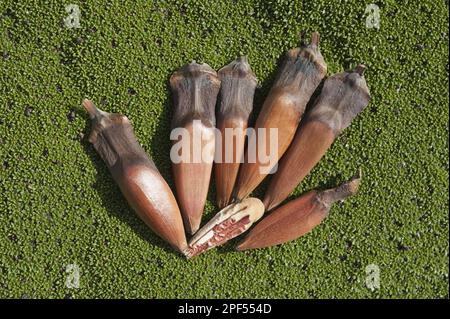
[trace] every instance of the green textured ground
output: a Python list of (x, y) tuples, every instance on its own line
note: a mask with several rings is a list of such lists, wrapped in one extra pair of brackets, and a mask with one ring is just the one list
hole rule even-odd
[[(366, 28), (364, 11), (368, 1), (228, 1), (190, 1), (183, 5), (181, 1), (80, 1), (0, 1), (0, 297), (32, 298), (47, 297), (144, 297), (148, 298), (259, 297), (313, 298), (340, 297), (373, 298), (448, 297), (449, 248), (448, 215), (448, 1), (378, 1), (381, 19), (380, 30)], [(172, 251), (139, 221), (123, 199), (103, 163), (86, 140), (90, 124), (80, 105), (82, 98), (89, 97), (105, 110), (125, 113), (132, 121), (138, 138), (171, 185), (169, 126), (172, 106), (167, 84), (172, 71), (193, 59), (206, 62), (217, 70), (240, 54), (246, 54), (262, 85), (256, 92), (256, 113), (269, 88), (282, 53), (298, 44), (298, 33), (318, 30), (322, 34), (321, 50), (328, 64), (330, 74), (349, 68), (360, 62), (367, 64), (366, 77), (373, 97), (370, 105), (333, 146), (322, 161), (296, 191), (293, 198), (312, 188), (333, 186), (349, 177), (361, 166), (365, 176), (360, 195), (332, 208), (330, 218), (304, 238), (279, 247), (243, 253), (231, 251), (235, 242), (188, 262)], [(81, 8), (81, 29), (67, 29), (62, 22), (67, 15), (63, 6), (71, 2)], [(367, 288), (365, 266), (378, 264), (381, 274), (380, 289), (372, 291)], [(79, 289), (65, 288), (67, 264), (76, 264), (81, 268)], [(205, 220), (216, 211), (211, 190)]]

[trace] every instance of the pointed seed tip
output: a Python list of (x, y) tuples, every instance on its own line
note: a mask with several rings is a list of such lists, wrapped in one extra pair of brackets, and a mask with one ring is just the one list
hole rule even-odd
[(82, 104), (85, 109), (88, 113), (91, 118), (94, 118), (99, 112), (98, 108), (97, 108), (91, 100), (85, 98), (84, 100), (83, 98)]
[(248, 63), (248, 57), (245, 55), (241, 55), (238, 59), (239, 61), (244, 63)]
[(360, 181), (362, 178), (362, 170), (360, 167), (358, 170), (352, 178), (351, 181)]
[(92, 104), (94, 103), (90, 100), (86, 98), (85, 97), (82, 101), (82, 105), (86, 108), (87, 108)]
[(353, 195), (357, 193), (359, 189), (361, 183), (362, 175), (362, 171), (363, 170), (359, 169), (356, 175), (347, 183), (350, 193)]
[(359, 64), (355, 67), (354, 72), (357, 73), (362, 76), (367, 67), (363, 64)]
[(357, 174), (357, 178), (361, 179), (362, 177), (362, 169), (361, 166), (358, 170)]
[(318, 46), (319, 45), (320, 37), (319, 33), (315, 31), (311, 35), (311, 45), (316, 46)]

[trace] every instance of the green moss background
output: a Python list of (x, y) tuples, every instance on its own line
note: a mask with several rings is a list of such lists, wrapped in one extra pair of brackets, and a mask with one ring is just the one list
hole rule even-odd
[[(365, 9), (369, 1), (262, 1), (86, 1), (28, 1), (0, 0), (0, 297), (27, 298), (143, 297), (148, 298), (258, 297), (267, 298), (375, 298), (448, 297), (449, 248), (448, 199), (448, 111), (448, 1), (375, 1), (380, 9), (380, 29), (367, 28)], [(240, 253), (232, 251), (236, 241), (189, 261), (176, 254), (141, 222), (125, 202), (101, 160), (87, 140), (91, 124), (80, 105), (83, 97), (90, 98), (105, 110), (124, 113), (132, 120), (137, 137), (171, 185), (169, 125), (172, 112), (167, 79), (173, 71), (192, 60), (207, 62), (216, 70), (241, 54), (246, 54), (261, 84), (255, 96), (255, 115), (269, 89), (282, 54), (299, 43), (299, 33), (321, 32), (321, 50), (328, 64), (330, 74), (350, 68), (361, 62), (367, 65), (366, 78), (372, 94), (372, 102), (334, 144), (321, 162), (295, 191), (293, 198), (311, 189), (337, 185), (362, 168), (365, 177), (359, 195), (333, 207), (329, 218), (310, 234), (292, 243), (268, 249)], [(80, 28), (66, 28), (63, 21), (68, 3), (78, 4), (81, 11)], [(66, 289), (66, 266), (74, 263), (80, 267), (80, 289)], [(380, 289), (371, 290), (366, 287), (366, 267), (371, 263), (380, 268)], [(216, 212), (212, 186), (204, 221)], [(256, 191), (257, 197), (263, 195), (264, 185)]]

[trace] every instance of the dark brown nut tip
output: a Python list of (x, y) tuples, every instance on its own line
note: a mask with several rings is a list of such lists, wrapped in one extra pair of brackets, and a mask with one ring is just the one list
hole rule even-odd
[(362, 178), (362, 170), (360, 167), (358, 171), (347, 183), (344, 183), (344, 185), (347, 185), (352, 196), (358, 192), (361, 182)]
[(220, 81), (218, 80), (217, 73), (213, 68), (206, 63), (196, 63), (195, 60), (190, 63), (183, 66), (179, 69), (174, 72), (170, 78), (169, 83), (174, 84), (180, 80), (184, 81), (185, 78), (195, 78), (205, 74), (209, 75), (211, 80), (220, 86)]
[(320, 41), (320, 36), (318, 32), (314, 32), (311, 34), (311, 38), (310, 45), (313, 46), (318, 46)]
[(227, 75), (239, 78), (247, 78), (252, 81), (257, 82), (256, 76), (252, 70), (248, 60), (247, 56), (240, 56), (227, 65), (221, 68), (218, 72), (219, 76), (226, 77)]
[(217, 75), (216, 71), (210, 66), (206, 63), (197, 63), (195, 60), (190, 63), (185, 65), (173, 74), (172, 77), (185, 76), (195, 76), (199, 74), (200, 73), (207, 73), (213, 75), (215, 78)]
[(248, 57), (244, 55), (242, 57), (241, 55), (238, 59), (237, 57), (237, 60), (242, 63), (247, 63), (248, 65)]
[(348, 197), (355, 195), (358, 191), (361, 183), (362, 177), (362, 170), (360, 168), (359, 172), (355, 175), (348, 181), (335, 188), (323, 191), (319, 195), (321, 200), (324, 205), (329, 207), (334, 203), (338, 201), (342, 201)]
[(366, 66), (364, 64), (360, 64), (358, 65), (357, 65), (353, 71), (353, 72), (357, 73), (362, 76), (363, 75), (365, 70), (366, 70)]
[(90, 117), (90, 119), (101, 118), (99, 117), (105, 116), (105, 112), (97, 108), (91, 100), (87, 99), (83, 99), (82, 104), (85, 109), (88, 113)]

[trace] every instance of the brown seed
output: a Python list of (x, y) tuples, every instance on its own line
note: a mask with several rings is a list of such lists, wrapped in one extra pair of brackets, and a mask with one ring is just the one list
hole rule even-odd
[(93, 124), (89, 140), (105, 162), (114, 179), (117, 183), (128, 202), (142, 220), (158, 235), (180, 252), (184, 252), (187, 246), (181, 215), (174, 196), (169, 187), (151, 160), (137, 141), (130, 122), (126, 116), (119, 114), (111, 114), (98, 109), (91, 101), (84, 99), (83, 105), (89, 114)]
[[(184, 128), (188, 136), (181, 135), (173, 142), (181, 146), (188, 144), (188, 150), (180, 148), (178, 152), (174, 152), (179, 148), (172, 147), (173, 155), (181, 155), (181, 160), (172, 164), (177, 196), (186, 229), (191, 234), (195, 233), (199, 228), (209, 187), (214, 156), (215, 138), (215, 107), (217, 96), (220, 86), (220, 81), (215, 71), (206, 64), (199, 64), (192, 62), (182, 68), (171, 76), (170, 83), (174, 100), (174, 116), (172, 122), (172, 128)], [(185, 138), (189, 139), (186, 144)], [(200, 137), (200, 141), (196, 138)]]
[(253, 101), (254, 93), (257, 83), (256, 77), (251, 69), (246, 57), (242, 56), (219, 70), (218, 74), (221, 81), (220, 98), (220, 106), (217, 113), (217, 127), (221, 133), (221, 141), (220, 148), (216, 148), (216, 152), (222, 151), (216, 155), (217, 160), (214, 167), (216, 184), (217, 200), (219, 208), (227, 206), (231, 201), (232, 192), (234, 187), (239, 168), (240, 163), (243, 157), (246, 131), (248, 119), (253, 107)]
[[(304, 111), (307, 103), (326, 73), (326, 65), (318, 47), (319, 35), (315, 31), (312, 35), (310, 44), (302, 48), (296, 48), (289, 51), (282, 67), (264, 103), (255, 125), (256, 135), (256, 162), (249, 163), (248, 149), (239, 174), (235, 192), (238, 199), (245, 198), (256, 188), (287, 149), (293, 138)], [(270, 133), (270, 127), (278, 130), (277, 142), (278, 146), (275, 164), (262, 163), (258, 155), (259, 151), (258, 147), (259, 143), (263, 143), (264, 139), (259, 133), (258, 129), (264, 129), (267, 137)], [(265, 154), (269, 153), (270, 138), (265, 138), (266, 146)]]
[(267, 210), (274, 208), (284, 200), (320, 160), (336, 138), (366, 106), (369, 102), (370, 96), (363, 74), (364, 66), (359, 64), (353, 71), (340, 73), (332, 76), (327, 79), (320, 95), (312, 108), (305, 116), (299, 128), (293, 141), (283, 157), (280, 161), (278, 170), (271, 180), (263, 201)]
[(264, 206), (260, 200), (256, 198), (247, 198), (239, 202), (234, 203), (224, 208), (218, 213), (205, 225), (196, 233), (189, 243), (189, 248), (185, 254), (187, 258), (190, 258), (198, 255), (214, 247), (219, 246), (231, 239), (241, 234), (251, 227), (254, 222), (261, 218), (264, 212)]
[(262, 248), (277, 245), (299, 238), (310, 231), (328, 216), (330, 208), (334, 202), (344, 199), (356, 193), (358, 189), (361, 179), (360, 174), (349, 181), (337, 187), (323, 191), (312, 191), (276, 209), (255, 226), (241, 243), (236, 248), (240, 251), (249, 249)]

